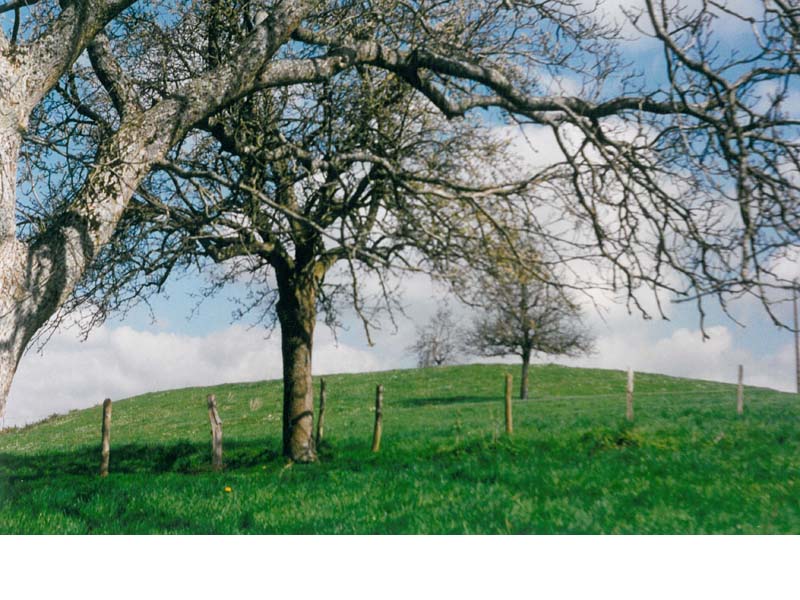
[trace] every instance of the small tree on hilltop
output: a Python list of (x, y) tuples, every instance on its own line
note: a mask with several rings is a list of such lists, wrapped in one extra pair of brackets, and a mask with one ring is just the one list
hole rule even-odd
[(459, 347), (459, 341), (463, 334), (455, 322), (450, 307), (446, 305), (439, 308), (435, 314), (423, 328), (417, 328), (417, 341), (408, 349), (418, 357), (418, 367), (440, 366), (453, 363)]
[(580, 317), (580, 308), (563, 290), (538, 280), (531, 272), (526, 270), (518, 263), (511, 262), (505, 267), (480, 277), (477, 286), (473, 289), (474, 303), (483, 314), (475, 321), (465, 335), (465, 345), (468, 352), (483, 356), (500, 356), (514, 354), (522, 358), (520, 399), (528, 399), (529, 366), (531, 357), (538, 353), (555, 355), (578, 356), (593, 352), (594, 338), (586, 332)]

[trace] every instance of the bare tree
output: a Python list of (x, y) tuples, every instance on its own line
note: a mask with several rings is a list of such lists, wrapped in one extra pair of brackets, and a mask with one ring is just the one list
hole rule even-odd
[(445, 305), (439, 307), (436, 312), (424, 326), (416, 328), (416, 341), (409, 347), (409, 351), (416, 355), (419, 367), (441, 366), (453, 363), (459, 350), (462, 333), (458, 325), (454, 319), (452, 311), (449, 306)]
[(520, 399), (527, 399), (529, 391), (529, 369), (531, 357), (539, 354), (577, 356), (590, 353), (593, 349), (594, 339), (580, 320), (580, 309), (564, 290), (539, 280), (528, 270), (520, 269), (518, 263), (507, 261), (503, 267), (496, 266), (492, 273), (480, 275), (475, 286), (469, 291), (473, 305), (479, 307), (479, 315), (466, 332), (464, 339), (465, 352), (482, 356), (505, 356), (512, 353), (522, 359), (520, 393)]
[[(240, 7), (226, 0), (152, 2), (83, 0), (0, 3), (0, 407), (4, 403), (18, 360), (36, 333), (63, 307), (88, 267), (106, 245), (135, 192), (154, 168), (197, 140), (190, 133), (257, 89), (288, 90), (299, 84), (334, 82), (336, 76), (369, 67), (392, 75), (450, 119), (484, 113), (487, 124), (505, 115), (509, 122), (549, 130), (561, 151), (553, 168), (568, 178), (568, 187), (542, 181), (535, 206), (520, 221), (543, 245), (542, 271), (560, 264), (572, 269), (563, 286), (620, 289), (641, 312), (641, 289), (697, 304), (702, 318), (708, 297), (727, 303), (745, 294), (759, 298), (769, 312), (793, 290), (781, 264), (795, 259), (799, 236), (800, 119), (791, 102), (799, 76), (800, 17), (793, 2), (771, 0), (741, 8), (710, 1), (689, 7), (666, 0), (643, 0), (631, 20), (662, 49), (661, 76), (640, 73), (621, 58), (618, 31), (599, 22), (597, 11), (582, 0), (466, 0), (459, 2), (252, 1), (240, 15), (247, 35), (241, 36), (221, 20), (220, 44), (229, 48), (217, 63), (208, 62), (207, 9), (222, 5), (235, 13)], [(738, 28), (737, 48), (731, 48), (720, 23)], [(514, 202), (523, 207), (532, 196), (520, 188)], [(447, 270), (460, 258), (439, 261)], [(76, 60), (87, 48), (90, 64)], [(538, 181), (533, 172), (520, 178)], [(446, 208), (448, 196), (437, 192)], [(451, 220), (461, 209), (454, 203)]]
[[(280, 325), (284, 389), (283, 445), (285, 454), (297, 461), (315, 461), (312, 432), (313, 392), (311, 379), (314, 331), (319, 315), (335, 327), (340, 304), (348, 303), (361, 319), (370, 343), (377, 312), (392, 312), (398, 300), (389, 278), (399, 271), (434, 271), (440, 263), (457, 260), (467, 264), (485, 236), (492, 222), (478, 223), (477, 216), (513, 209), (515, 190), (530, 183), (510, 177), (514, 158), (505, 151), (504, 139), (471, 120), (449, 121), (397, 76), (367, 65), (324, 82), (254, 93), (194, 127), (187, 141), (158, 163), (133, 198), (114, 235), (71, 300), (73, 306), (90, 301), (99, 317), (158, 293), (173, 273), (216, 265), (214, 282), (205, 292), (214, 293), (229, 281), (247, 281), (249, 297), (241, 299), (237, 317), (251, 317), (267, 326)], [(244, 37), (254, 25), (224, 10), (206, 14), (207, 50), (197, 54), (211, 64), (227, 58), (237, 45), (219, 41), (222, 31)], [(65, 97), (84, 114), (100, 113), (90, 100)], [(379, 293), (366, 294), (361, 283), (364, 276), (377, 280)]]

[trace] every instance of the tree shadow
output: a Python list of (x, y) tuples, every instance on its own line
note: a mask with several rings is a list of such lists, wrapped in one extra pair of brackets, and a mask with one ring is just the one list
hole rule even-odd
[[(178, 441), (173, 443), (156, 445), (138, 444), (112, 445), (110, 467), (111, 473), (140, 474), (184, 473), (189, 474), (211, 471), (211, 444), (185, 441)], [(0, 477), (29, 480), (48, 479), (64, 475), (93, 475), (99, 473), (100, 459), (100, 447), (86, 446), (68, 451), (31, 454), (0, 453)], [(226, 469), (248, 469), (277, 459), (281, 456), (276, 449), (268, 447), (269, 442), (254, 440), (250, 441), (231, 441), (224, 444), (224, 460)]]
[(469, 403), (502, 403), (502, 397), (498, 396), (475, 396), (457, 395), (459, 396), (435, 397), (420, 397), (401, 400), (391, 403), (397, 406), (409, 408), (416, 408), (432, 406), (442, 406)]

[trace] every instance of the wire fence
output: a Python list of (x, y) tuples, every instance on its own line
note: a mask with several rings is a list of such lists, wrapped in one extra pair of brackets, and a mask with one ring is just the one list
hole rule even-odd
[[(422, 444), (434, 439), (445, 444), (490, 436), (498, 440), (505, 432), (509, 416), (514, 420), (514, 435), (547, 430), (549, 435), (561, 435), (563, 431), (586, 432), (594, 428), (618, 427), (626, 418), (627, 391), (624, 380), (617, 384), (604, 381), (595, 393), (564, 394), (540, 393), (533, 385), (528, 399), (513, 398), (512, 414), (508, 415), (501, 378), (496, 386), (483, 384), (469, 395), (468, 383), (420, 386), (410, 390), (400, 382), (384, 385), (376, 376), (372, 395), (368, 386), (342, 389), (340, 398), (335, 385), (328, 383), (325, 440), (337, 439), (348, 445), (368, 445), (371, 436), (373, 452), (379, 451), (382, 430), (386, 446), (393, 446), (393, 438), (399, 444)], [(634, 423), (660, 427), (671, 422), (688, 424), (692, 427), (711, 429), (733, 423), (745, 428), (759, 420), (748, 423), (747, 414), (768, 418), (763, 423), (790, 422), (800, 417), (800, 400), (794, 395), (761, 388), (746, 388), (728, 384), (700, 383), (712, 389), (652, 389), (653, 382), (644, 382), (645, 390), (633, 394), (636, 409)], [(281, 429), (280, 401), (236, 398), (229, 392), (221, 401), (220, 409), (225, 415), (226, 440), (250, 438), (255, 427), (267, 426), (277, 434)], [(207, 431), (209, 421), (199, 418), (191, 433)], [(219, 444), (215, 451), (215, 466), (222, 468), (221, 430)], [(744, 393), (745, 413), (737, 415), (737, 395)], [(134, 434), (123, 414), (117, 425), (124, 426), (129, 436)], [(104, 473), (108, 468), (108, 440), (104, 438)], [(110, 425), (110, 401), (108, 422), (104, 421), (104, 433)], [(173, 426), (184, 429), (187, 422), (181, 421)], [(578, 387), (585, 390), (588, 382), (583, 380)], [(214, 420), (221, 426), (221, 421), (217, 415)], [(379, 400), (373, 395), (377, 387)], [(170, 427), (163, 425), (162, 434)]]

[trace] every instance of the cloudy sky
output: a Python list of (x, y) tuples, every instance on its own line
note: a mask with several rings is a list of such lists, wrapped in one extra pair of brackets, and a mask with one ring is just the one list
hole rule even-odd
[[(222, 294), (203, 303), (196, 312), (192, 295), (203, 282), (189, 278), (172, 284), (169, 297), (156, 299), (154, 307), (158, 320), (153, 323), (145, 310), (135, 310), (124, 319), (115, 318), (93, 332), (86, 341), (81, 341), (76, 330), (60, 330), (40, 352), (33, 347), (23, 359), (11, 390), (3, 426), (21, 425), (55, 413), (96, 405), (105, 397), (119, 399), (147, 391), (230, 382), (276, 378), (280, 376), (280, 335), (230, 320), (234, 305)], [(790, 332), (774, 327), (757, 305), (745, 302), (734, 308), (743, 328), (715, 311), (708, 315), (705, 328), (711, 339), (703, 341), (696, 312), (691, 306), (670, 306), (669, 321), (646, 321), (605, 297), (597, 297), (601, 312), (587, 307), (586, 320), (598, 339), (596, 355), (566, 361), (551, 357), (540, 357), (538, 361), (617, 369), (632, 366), (635, 370), (734, 382), (738, 364), (744, 364), (746, 383), (784, 390), (794, 390), (793, 338)], [(388, 321), (375, 338), (376, 345), (370, 348), (354, 315), (344, 314), (344, 327), (336, 339), (324, 325), (318, 325), (314, 354), (314, 374), (412, 367), (415, 359), (405, 350), (415, 338), (415, 324), (423, 324), (444, 300), (443, 291), (419, 275), (403, 282), (403, 301), (408, 317), (398, 317), (396, 331)], [(551, 141), (531, 131), (532, 146), (520, 145), (532, 163), (547, 162), (555, 151)], [(631, 44), (637, 64), (650, 70), (661, 55), (653, 44), (641, 41)], [(725, 41), (735, 47), (737, 30), (733, 28)], [(608, 8), (619, 17), (618, 2), (608, 2)], [(733, 5), (748, 6), (749, 0), (736, 0)], [(793, 265), (796, 275), (800, 275), (797, 263)], [(568, 80), (557, 83), (568, 88)]]
[[(156, 300), (155, 309), (161, 320), (153, 324), (145, 310), (136, 310), (124, 320), (112, 321), (95, 330), (84, 343), (75, 330), (64, 330), (55, 335), (39, 354), (33, 349), (23, 358), (9, 398), (5, 426), (20, 425), (59, 412), (96, 405), (105, 397), (119, 399), (148, 391), (231, 382), (280, 378), (280, 345), (278, 331), (271, 336), (263, 329), (230, 322), (233, 305), (222, 296), (206, 301), (191, 318), (194, 301), (188, 294), (198, 283), (188, 279), (174, 286), (169, 298)], [(596, 354), (588, 358), (563, 360), (540, 356), (537, 361), (616, 369), (631, 367), (640, 371), (733, 382), (738, 364), (744, 364), (746, 383), (790, 391), (794, 389), (793, 335), (768, 323), (756, 305), (743, 306), (738, 314), (748, 325), (743, 329), (720, 315), (712, 316), (706, 324), (710, 339), (703, 342), (696, 312), (688, 307), (670, 307), (670, 321), (646, 321), (636, 315), (628, 315), (624, 306), (601, 301), (602, 313), (586, 307), (586, 320), (598, 339)], [(406, 281), (402, 289), (407, 316), (398, 318), (396, 331), (388, 321), (370, 348), (354, 315), (347, 315), (337, 341), (324, 324), (318, 324), (314, 353), (314, 374), (414, 367), (415, 358), (406, 351), (415, 338), (415, 324), (425, 323), (444, 299), (443, 290), (419, 275)], [(464, 361), (480, 360), (473, 357), (462, 357)]]

